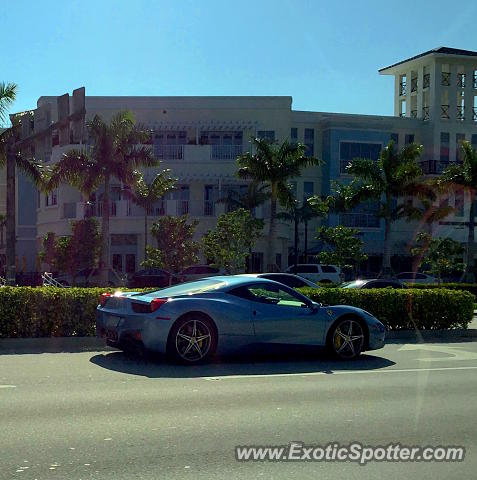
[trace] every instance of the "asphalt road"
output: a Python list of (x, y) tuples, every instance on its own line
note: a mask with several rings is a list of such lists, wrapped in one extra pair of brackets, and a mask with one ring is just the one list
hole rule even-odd
[[(411, 345), (393, 344), (353, 362), (335, 362), (319, 356), (290, 353), (269, 358), (245, 358), (223, 359), (209, 365), (194, 367), (173, 366), (158, 360), (154, 362), (129, 359), (119, 352), (96, 352), (0, 355), (0, 479), (160, 479), (164, 478), (219, 479), (253, 478), (308, 479), (464, 479), (477, 478), (477, 341), (468, 343)], [(312, 445), (325, 445), (333, 441), (345, 444), (356, 441), (370, 445), (383, 445), (396, 442), (412, 445), (462, 445), (466, 447), (466, 460), (461, 463), (370, 463), (363, 467), (353, 463), (267, 462), (240, 463), (235, 460), (235, 445), (283, 445), (291, 441), (300, 441)]]

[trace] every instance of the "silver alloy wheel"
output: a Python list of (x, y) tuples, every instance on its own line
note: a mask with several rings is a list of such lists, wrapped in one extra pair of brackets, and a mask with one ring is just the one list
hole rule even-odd
[(335, 353), (342, 358), (352, 358), (360, 354), (364, 343), (364, 334), (363, 329), (359, 322), (350, 319), (348, 320), (344, 320), (338, 324), (333, 334), (332, 345)]
[(191, 319), (182, 325), (177, 332), (175, 341), (176, 351), (180, 357), (188, 362), (196, 362), (204, 358), (209, 351), (212, 339), (209, 326), (201, 320)]

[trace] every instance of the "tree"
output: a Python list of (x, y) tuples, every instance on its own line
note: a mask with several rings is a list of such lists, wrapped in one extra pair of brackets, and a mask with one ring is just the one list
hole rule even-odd
[(79, 270), (94, 268), (97, 264), (100, 252), (101, 244), (101, 236), (99, 232), (99, 225), (97, 220), (93, 218), (88, 218), (81, 220), (72, 222), (72, 235), (56, 238), (54, 233), (50, 232), (43, 238), (43, 250), (40, 254), (41, 260), (49, 265), (52, 270), (69, 274), (72, 278), (72, 283), (75, 284), (75, 279)]
[(474, 240), (475, 218), (475, 202), (477, 186), (477, 152), (468, 141), (462, 141), (460, 147), (463, 154), (462, 163), (456, 163), (448, 167), (437, 180), (437, 184), (442, 191), (456, 190), (460, 189), (467, 193), (469, 200), (469, 216), (467, 224), (468, 230), (465, 269), (463, 273), (463, 279), (469, 282), (475, 282), (474, 271)]
[(251, 142), (255, 153), (247, 152), (237, 158), (239, 178), (248, 179), (268, 185), (270, 194), (270, 219), (268, 237), (269, 244), (267, 270), (276, 269), (276, 246), (275, 248), (277, 204), (279, 197), (286, 194), (288, 179), (300, 176), (302, 170), (308, 166), (322, 164), (317, 158), (305, 156), (305, 144), (292, 144), (285, 140), (281, 145), (276, 145), (265, 139), (254, 138)]
[[(15, 264), (16, 252), (16, 171), (17, 167), (23, 173), (38, 187), (43, 188), (44, 183), (44, 179), (42, 166), (33, 159), (27, 157), (21, 147), (22, 143), (20, 136), (22, 119), (31, 112), (24, 112), (23, 114), (10, 115), (11, 126), (5, 129), (0, 129), (0, 166), (6, 166), (7, 185), (6, 190), (6, 273), (7, 284), (15, 285), (15, 273), (16, 268)], [(12, 83), (5, 84), (3, 81), (0, 85), (0, 122), (4, 122), (6, 113), (8, 108), (15, 100), (17, 88), (16, 84)]]
[(440, 237), (434, 238), (429, 233), (421, 232), (416, 236), (416, 246), (410, 251), (413, 255), (418, 256), (419, 265), (427, 265), (427, 272), (437, 276), (439, 285), (441, 284), (442, 276), (446, 274), (451, 274), (457, 271), (464, 271), (464, 264), (460, 260), (464, 252), (463, 246), (458, 242), (449, 238), (442, 238)]
[(89, 136), (93, 143), (91, 149), (73, 150), (67, 151), (54, 167), (48, 183), (48, 189), (52, 190), (62, 183), (67, 183), (77, 188), (83, 193), (89, 195), (102, 184), (103, 190), (101, 233), (102, 241), (99, 271), (99, 280), (102, 285), (108, 284), (108, 273), (110, 262), (109, 230), (110, 208), (110, 188), (111, 180), (115, 179), (127, 185), (134, 184), (137, 168), (141, 166), (155, 166), (157, 162), (153, 155), (152, 151), (146, 144), (150, 138), (150, 132), (136, 126), (133, 113), (126, 111), (115, 114), (108, 125), (97, 114), (87, 125)]
[(176, 273), (180, 272), (186, 267), (194, 264), (198, 262), (199, 243), (192, 240), (199, 220), (190, 221), (187, 215), (177, 217), (169, 216), (160, 217), (151, 227), (151, 233), (157, 243), (157, 248), (147, 246), (147, 258), (143, 261), (141, 265), (146, 268), (150, 268), (154, 267), (166, 269), (167, 271)]
[(408, 220), (417, 218), (422, 212), (417, 208), (405, 201), (406, 197), (415, 197), (433, 200), (436, 196), (430, 185), (421, 181), (422, 171), (417, 162), (423, 148), (413, 143), (406, 146), (400, 151), (395, 151), (393, 140), (381, 151), (378, 161), (360, 158), (354, 159), (346, 168), (347, 173), (355, 177), (349, 185), (335, 184), (336, 194), (329, 199), (334, 210), (341, 211), (350, 209), (363, 202), (374, 201), (378, 203), (378, 209), (376, 215), (384, 220), (385, 227), (383, 261), (381, 276), (387, 277), (392, 276), (391, 257), (392, 223), (404, 218)]
[(224, 269), (229, 273), (233, 274), (243, 271), (245, 267), (247, 257), (256, 240), (260, 237), (264, 223), (262, 219), (257, 219), (252, 216), (249, 211), (241, 208), (234, 211), (220, 215), (215, 228), (209, 231), (202, 239), (202, 246), (205, 257), (209, 259), (215, 267)]
[(131, 188), (127, 188), (124, 190), (126, 194), (130, 199), (144, 210), (144, 258), (147, 259), (148, 223), (148, 212), (152, 211), (155, 203), (159, 201), (164, 194), (173, 189), (175, 186), (177, 179), (171, 177), (170, 175), (171, 169), (165, 169), (155, 175), (155, 176), (151, 183), (147, 183), (144, 178), (143, 174), (137, 172), (136, 179)]
[(322, 227), (318, 229), (318, 235), (316, 238), (321, 241), (330, 248), (330, 251), (323, 251), (318, 256), (321, 263), (336, 265), (344, 269), (354, 270), (355, 275), (361, 262), (367, 260), (367, 255), (363, 253), (363, 247), (364, 243), (362, 239), (358, 238), (359, 230), (343, 226), (335, 227)]

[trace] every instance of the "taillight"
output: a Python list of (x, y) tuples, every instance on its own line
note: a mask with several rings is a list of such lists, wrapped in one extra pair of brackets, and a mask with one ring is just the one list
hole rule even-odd
[(109, 297), (113, 296), (109, 293), (105, 293), (101, 294), (99, 301), (101, 307), (103, 307), (106, 303), (109, 298)]
[(153, 312), (155, 311), (168, 301), (167, 299), (160, 298), (156, 298), (152, 300), (150, 304), (151, 312)]

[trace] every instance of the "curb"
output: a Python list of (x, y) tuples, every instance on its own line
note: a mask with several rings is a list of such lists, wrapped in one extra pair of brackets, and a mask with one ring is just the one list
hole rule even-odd
[(109, 351), (114, 351), (115, 349), (106, 345), (104, 339), (95, 337), (43, 337), (41, 338), (10, 338), (0, 339), (0, 355), (5, 354), (18, 354), (41, 353), (75, 353), (86, 352)]
[(388, 331), (386, 334), (386, 343), (399, 343), (399, 340), (403, 340), (419, 342), (436, 340), (441, 342), (450, 341), (448, 342), (457, 341), (477, 341), (477, 329), (471, 328), (469, 329), (441, 330), (420, 330)]

